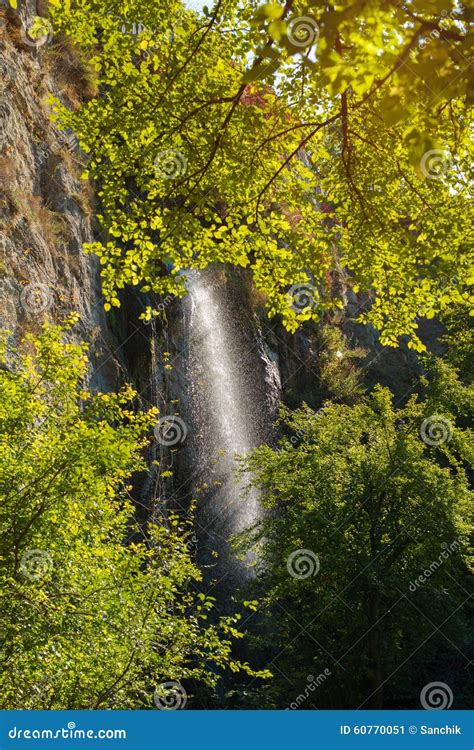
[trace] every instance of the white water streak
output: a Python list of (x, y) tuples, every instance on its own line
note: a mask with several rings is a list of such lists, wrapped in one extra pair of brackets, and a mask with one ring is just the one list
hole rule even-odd
[(196, 272), (188, 277), (188, 287), (191, 298), (190, 339), (189, 343), (191, 368), (194, 379), (194, 398), (201, 406), (201, 423), (199, 427), (198, 450), (205, 464), (213, 467), (214, 475), (221, 484), (219, 489), (212, 494), (212, 505), (208, 513), (218, 518), (219, 533), (229, 537), (250, 527), (261, 515), (256, 492), (252, 491), (245, 497), (242, 491), (247, 480), (235, 478), (236, 465), (235, 454), (244, 455), (257, 444), (255, 424), (258, 419), (258, 406), (254, 401), (244, 374), (244, 364), (248, 352), (241, 351), (242, 346), (232, 324), (232, 319), (222, 287), (211, 273)]

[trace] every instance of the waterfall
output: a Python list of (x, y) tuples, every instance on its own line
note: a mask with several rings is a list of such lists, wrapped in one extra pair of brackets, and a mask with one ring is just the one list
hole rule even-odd
[(186, 376), (191, 425), (189, 440), (192, 458), (189, 462), (197, 505), (196, 515), (201, 561), (210, 566), (214, 578), (242, 579), (252, 574), (250, 559), (238, 562), (227, 542), (232, 536), (249, 528), (260, 518), (261, 510), (256, 491), (243, 492), (249, 478), (236, 478), (236, 454), (243, 455), (261, 442), (263, 413), (262, 391), (265, 387), (263, 375), (264, 368), (255, 337), (244, 335), (242, 322), (228, 289), (223, 271), (213, 268), (188, 274), (188, 295), (186, 301), (188, 350), (186, 360)]

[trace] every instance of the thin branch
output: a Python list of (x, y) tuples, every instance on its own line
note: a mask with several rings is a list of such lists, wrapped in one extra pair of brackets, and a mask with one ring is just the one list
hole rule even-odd
[(211, 31), (216, 20), (224, 0), (218, 0), (212, 16), (208, 24), (204, 33), (194, 48), (193, 48), (188, 56), (180, 67), (168, 82), (160, 98), (157, 103), (157, 107), (161, 104), (164, 98), (172, 86), (183, 71), (195, 56), (196, 55)]

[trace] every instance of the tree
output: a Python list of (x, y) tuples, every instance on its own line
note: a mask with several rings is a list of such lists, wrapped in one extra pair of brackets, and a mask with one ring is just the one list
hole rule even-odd
[(474, 321), (470, 318), (466, 317), (464, 308), (461, 306), (455, 306), (445, 311), (441, 318), (442, 323), (446, 326), (447, 330), (446, 334), (442, 338), (442, 343), (447, 347), (446, 358), (460, 373), (462, 379), (466, 382), (472, 383), (474, 376)]
[(74, 129), (90, 159), (85, 175), (97, 184), (103, 237), (89, 247), (101, 257), (106, 308), (120, 305), (118, 290), (128, 283), (165, 294), (184, 294), (182, 270), (220, 261), (252, 269), (255, 286), (266, 295), (269, 315), (280, 314), (289, 331), (337, 303), (331, 296), (331, 275), (340, 260), (353, 278), (354, 289), (368, 290), (373, 303), (362, 319), (371, 321), (382, 333), (381, 343), (395, 345), (400, 334), (409, 334), (411, 347), (424, 350), (416, 333), (419, 316), (432, 317), (453, 303), (468, 306), (473, 275), (469, 189), (469, 105), (472, 99), (467, 62), (472, 51), (469, 8), (453, 0), (420, 0), (337, 3), (303, 2), (267, 3), (219, 0), (203, 16), (186, 10), (181, 2), (95, 0), (74, 4), (51, 0), (51, 19), (57, 35), (66, 34), (77, 46), (79, 58), (88, 60), (100, 79), (100, 96), (71, 113), (57, 99), (53, 104), (59, 122)]
[(191, 680), (214, 686), (223, 668), (250, 670), (231, 658), (232, 640), (239, 637), (235, 617), (215, 618), (214, 625), (206, 622), (214, 600), (197, 591), (201, 575), (193, 562), (188, 546), (189, 529), (185, 522), (161, 510), (163, 518), (141, 529), (135, 521), (130, 494), (130, 475), (145, 468), (142, 452), (150, 429), (156, 418), (156, 411), (136, 412), (133, 407), (134, 391), (125, 386), (119, 394), (91, 394), (83, 385), (88, 365), (84, 345), (65, 342), (62, 327), (45, 325), (39, 337), (28, 335), (18, 350), (7, 347), (7, 335), (2, 336), (0, 378), (3, 397), (0, 407), (0, 443), (2, 458), (0, 480), (0, 613), (1, 706), (5, 709), (72, 709), (153, 707), (153, 693), (163, 683)]
[(464, 387), (448, 364), (434, 362), (425, 401), (413, 397), (402, 409), (394, 409), (389, 390), (377, 386), (372, 394), (354, 406), (327, 404), (317, 413), (306, 407), (286, 415), (293, 437), (284, 438), (276, 449), (263, 445), (244, 464), (268, 512), (260, 525), (239, 540), (245, 550), (257, 542), (260, 558), (256, 592), (266, 597), (270, 622), (264, 644), (273, 650), (268, 662), (276, 676), (276, 686), (265, 688), (279, 708), (290, 705), (307, 685), (307, 675), (331, 672), (303, 708), (418, 707), (420, 689), (440, 674), (453, 690), (459, 707), (470, 701), (462, 693), (466, 664), (463, 657), (472, 647), (467, 628), (469, 541), (474, 513), (466, 472), (473, 453), (470, 431), (461, 428), (473, 391)]

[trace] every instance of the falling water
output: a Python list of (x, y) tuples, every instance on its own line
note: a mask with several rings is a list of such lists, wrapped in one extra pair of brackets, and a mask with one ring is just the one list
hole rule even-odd
[[(239, 564), (228, 543), (231, 537), (249, 528), (259, 519), (261, 511), (256, 491), (242, 492), (248, 484), (248, 477), (236, 477), (236, 455), (244, 455), (259, 442), (259, 426), (262, 408), (258, 394), (258, 369), (255, 365), (258, 355), (254, 341), (244, 341), (226, 286), (223, 274), (216, 269), (191, 273), (188, 278), (188, 337), (187, 378), (192, 424), (190, 437), (195, 475), (193, 482), (197, 499), (197, 518), (202, 558), (207, 565), (211, 565), (214, 577), (245, 578), (252, 574), (251, 562), (249, 558)], [(248, 375), (253, 371), (253, 383)], [(220, 556), (216, 561), (215, 552)]]

